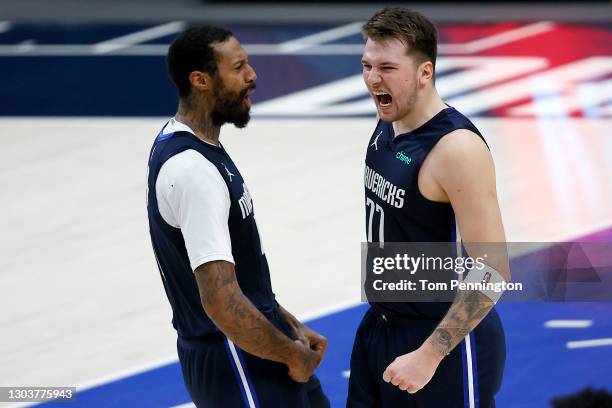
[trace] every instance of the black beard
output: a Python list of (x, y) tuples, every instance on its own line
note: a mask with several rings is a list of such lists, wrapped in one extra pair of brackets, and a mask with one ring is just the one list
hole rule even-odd
[(254, 83), (253, 86), (239, 93), (232, 93), (226, 90), (223, 85), (214, 92), (215, 102), (215, 106), (211, 113), (211, 119), (214, 126), (220, 127), (226, 123), (232, 123), (238, 128), (244, 128), (248, 123), (250, 119), (250, 108), (244, 106), (244, 99), (248, 91), (255, 88)]

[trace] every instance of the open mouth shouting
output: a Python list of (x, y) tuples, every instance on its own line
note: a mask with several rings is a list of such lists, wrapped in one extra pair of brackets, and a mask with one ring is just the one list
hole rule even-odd
[(254, 91), (256, 87), (254, 84), (252, 86), (243, 91), (243, 97), (245, 102), (249, 108), (251, 107), (252, 103), (250, 96)]
[(393, 99), (391, 95), (390, 94), (383, 91), (374, 91), (372, 92), (379, 106), (379, 107), (384, 108), (390, 107), (392, 104)]

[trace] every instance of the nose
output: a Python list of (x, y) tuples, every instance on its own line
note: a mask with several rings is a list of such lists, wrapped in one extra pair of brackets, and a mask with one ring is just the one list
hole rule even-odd
[(248, 82), (253, 82), (257, 79), (257, 75), (255, 71), (251, 65), (248, 65), (247, 75), (246, 80)]
[(366, 84), (370, 86), (374, 86), (379, 84), (383, 81), (380, 74), (376, 69), (372, 68), (369, 72), (366, 72), (365, 77)]

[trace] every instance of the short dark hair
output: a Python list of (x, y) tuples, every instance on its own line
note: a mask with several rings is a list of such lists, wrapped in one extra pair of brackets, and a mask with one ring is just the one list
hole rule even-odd
[(375, 41), (384, 41), (394, 38), (400, 40), (406, 47), (408, 53), (417, 53), (422, 59), (422, 61), (431, 61), (435, 68), (437, 53), (437, 30), (435, 24), (420, 13), (405, 8), (397, 7), (385, 8), (372, 16), (364, 25), (362, 29), (364, 37), (369, 38)]
[(212, 46), (214, 43), (223, 42), (234, 35), (231, 31), (224, 28), (208, 26), (190, 28), (179, 34), (170, 46), (167, 56), (166, 61), (168, 72), (171, 79), (177, 87), (180, 99), (189, 96), (191, 85), (189, 78), (190, 73), (194, 71), (199, 71), (206, 72), (214, 76), (217, 72), (217, 56)]

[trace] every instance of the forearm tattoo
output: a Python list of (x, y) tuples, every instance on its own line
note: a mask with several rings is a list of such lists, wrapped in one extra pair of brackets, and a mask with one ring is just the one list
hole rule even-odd
[(483, 294), (477, 291), (459, 291), (447, 314), (429, 338), (429, 342), (433, 345), (434, 349), (443, 356), (448, 355), (466, 335), (472, 331), (489, 312), (495, 304), (490, 299)]
[(238, 346), (248, 352), (257, 356), (279, 362), (285, 362), (293, 351), (291, 340), (273, 326), (268, 320), (250, 301), (242, 292), (238, 285), (233, 268), (221, 262), (214, 262), (200, 275), (198, 283), (202, 305), (216, 325)]

